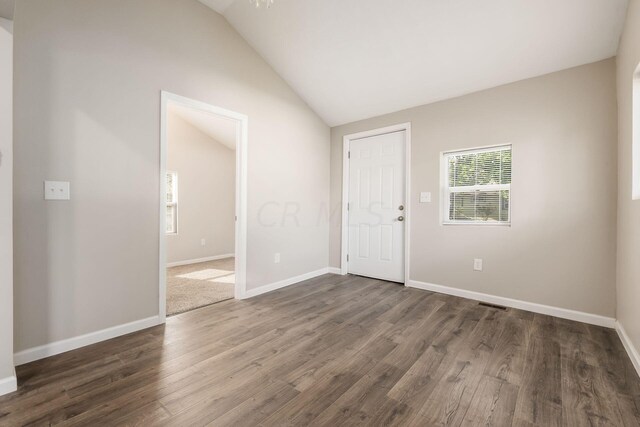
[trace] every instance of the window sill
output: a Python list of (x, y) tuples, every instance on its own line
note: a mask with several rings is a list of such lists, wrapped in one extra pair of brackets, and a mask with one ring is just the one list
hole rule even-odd
[(441, 225), (446, 226), (479, 226), (486, 227), (484, 226), (503, 227), (511, 227), (511, 223), (499, 223), (479, 222), (441, 222)]

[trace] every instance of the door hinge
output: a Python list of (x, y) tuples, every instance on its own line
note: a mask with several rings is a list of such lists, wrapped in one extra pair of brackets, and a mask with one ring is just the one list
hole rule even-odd
[(349, 150), (348, 152), (348, 159), (350, 159), (350, 154), (351, 154)]
[(348, 201), (347, 205), (347, 209), (349, 212), (350, 208), (350, 204)]
[(349, 261), (349, 255), (347, 253), (346, 257), (348, 263)]

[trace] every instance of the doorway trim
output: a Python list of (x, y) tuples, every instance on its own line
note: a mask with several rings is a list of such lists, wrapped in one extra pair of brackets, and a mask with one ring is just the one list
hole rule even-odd
[(347, 259), (349, 235), (349, 215), (347, 207), (349, 200), (349, 187), (350, 173), (349, 154), (351, 141), (364, 138), (382, 135), (401, 131), (405, 131), (405, 207), (406, 211), (405, 218), (404, 259), (404, 280), (405, 286), (410, 281), (409, 277), (411, 205), (411, 122), (407, 122), (380, 128), (351, 134), (343, 136), (343, 157), (342, 180), (342, 203), (341, 207), (342, 213), (341, 238), (341, 274), (344, 275), (348, 274), (348, 263)]
[(247, 242), (247, 156), (248, 134), (248, 116), (203, 102), (171, 93), (166, 91), (161, 91), (161, 107), (160, 158), (160, 171), (159, 242), (159, 316), (162, 323), (166, 321), (166, 270), (167, 266), (166, 253), (166, 182), (168, 139), (167, 128), (167, 119), (168, 105), (172, 103), (210, 113), (236, 121), (236, 147), (235, 210), (236, 214), (235, 229), (235, 274), (234, 297), (241, 300), (246, 293), (246, 264)]

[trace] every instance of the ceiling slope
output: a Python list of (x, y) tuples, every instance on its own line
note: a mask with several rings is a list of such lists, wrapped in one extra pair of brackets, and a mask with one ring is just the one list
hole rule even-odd
[(237, 138), (236, 121), (211, 113), (175, 104), (169, 104), (169, 113), (174, 114), (181, 118), (206, 135), (230, 149), (235, 151)]
[(612, 57), (616, 54), (627, 6), (627, 0), (371, 0), (279, 0), (269, 9), (252, 7), (247, 0), (200, 0), (219, 10), (236, 29), (307, 102), (330, 126), (334, 126), (448, 98)]

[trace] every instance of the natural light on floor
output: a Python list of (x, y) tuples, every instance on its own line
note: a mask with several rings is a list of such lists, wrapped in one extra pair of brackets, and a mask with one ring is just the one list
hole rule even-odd
[(233, 271), (213, 269), (206, 269), (175, 276), (180, 278), (196, 280), (206, 280), (213, 279), (219, 277), (226, 276), (233, 273)]
[(235, 284), (235, 274), (230, 274), (232, 275), (216, 278), (208, 281), (219, 283)]

